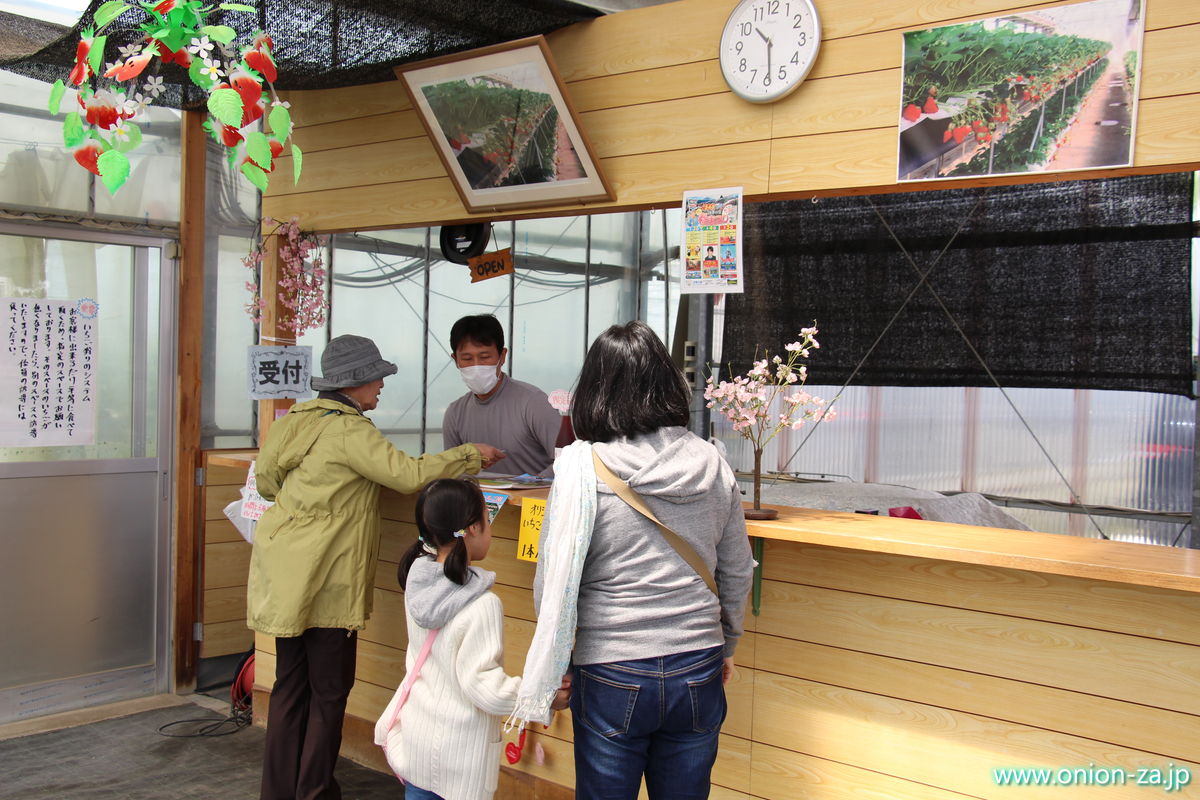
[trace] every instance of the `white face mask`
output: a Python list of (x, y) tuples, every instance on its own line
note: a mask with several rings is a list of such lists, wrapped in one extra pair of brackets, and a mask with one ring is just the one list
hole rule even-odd
[(470, 391), (477, 395), (486, 395), (498, 384), (497, 364), (490, 365), (478, 365), (459, 368), (460, 376)]

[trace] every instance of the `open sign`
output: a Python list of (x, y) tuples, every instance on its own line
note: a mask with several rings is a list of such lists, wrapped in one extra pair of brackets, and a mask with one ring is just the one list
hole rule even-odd
[(472, 283), (512, 273), (514, 269), (511, 247), (488, 253), (468, 259), (468, 264), (472, 277)]

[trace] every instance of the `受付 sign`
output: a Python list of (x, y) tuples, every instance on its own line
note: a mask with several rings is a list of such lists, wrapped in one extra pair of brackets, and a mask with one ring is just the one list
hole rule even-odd
[(307, 346), (250, 346), (248, 350), (248, 385), (251, 398), (256, 400), (306, 397), (310, 394), (309, 381), (311, 374), (312, 348)]

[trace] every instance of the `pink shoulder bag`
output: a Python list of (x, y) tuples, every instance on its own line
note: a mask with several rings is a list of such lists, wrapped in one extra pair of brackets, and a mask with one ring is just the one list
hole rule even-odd
[(419, 678), (423, 666), (441, 629), (433, 629), (427, 636), (412, 668), (401, 683), (388, 707), (377, 722), (375, 734), (375, 743), (381, 747), (390, 766), (398, 779), (404, 784), (404, 779), (397, 768), (398, 754), (393, 754), (392, 746), (398, 747), (398, 742), (393, 742), (392, 733), (395, 727), (400, 711), (407, 700), (414, 682)]

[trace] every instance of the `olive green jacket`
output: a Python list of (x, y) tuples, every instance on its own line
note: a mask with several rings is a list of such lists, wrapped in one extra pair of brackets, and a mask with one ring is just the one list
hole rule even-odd
[(396, 449), (355, 407), (321, 398), (294, 405), (288, 414), (274, 424), (256, 460), (257, 489), (266, 499), (275, 501), (258, 523), (249, 571), (247, 624), (257, 632), (283, 637), (299, 636), (308, 628), (341, 628), (360, 631), (370, 616), (380, 539), (379, 485), (410, 494), (435, 479), (480, 471), (481, 456), (475, 445), (465, 444), (441, 453), (414, 458)]

